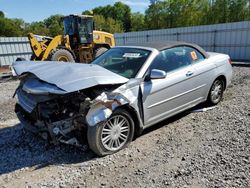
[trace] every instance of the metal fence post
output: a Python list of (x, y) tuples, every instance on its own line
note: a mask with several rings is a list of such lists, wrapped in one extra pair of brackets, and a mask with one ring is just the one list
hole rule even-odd
[(179, 41), (179, 37), (180, 33), (178, 32), (176, 32), (176, 40)]
[(213, 46), (213, 50), (215, 53), (216, 49), (216, 44), (217, 36), (216, 38), (217, 32), (217, 30), (214, 30), (214, 35)]
[(125, 36), (121, 37), (123, 38), (123, 45), (125, 45)]

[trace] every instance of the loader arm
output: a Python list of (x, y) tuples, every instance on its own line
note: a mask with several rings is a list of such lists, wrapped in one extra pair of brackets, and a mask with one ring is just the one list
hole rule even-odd
[(31, 48), (34, 55), (36, 59), (40, 57), (43, 51), (41, 43), (37, 40), (33, 33), (29, 33), (28, 36), (29, 41), (30, 45)]
[(31, 48), (35, 56), (35, 60), (42, 60), (40, 61), (47, 60), (48, 58), (50, 53), (54, 50), (59, 46), (64, 46), (69, 49), (71, 49), (68, 35), (64, 36), (62, 35), (58, 35), (53, 38), (51, 39), (53, 40), (44, 39), (43, 41), (39, 42), (34, 35), (35, 34), (29, 33), (28, 36)]
[(64, 36), (62, 35), (58, 35), (54, 37), (46, 48), (43, 55), (41, 60), (46, 60), (49, 56), (50, 52), (54, 50), (59, 46), (65, 46), (66, 48), (71, 50), (69, 39), (68, 35)]

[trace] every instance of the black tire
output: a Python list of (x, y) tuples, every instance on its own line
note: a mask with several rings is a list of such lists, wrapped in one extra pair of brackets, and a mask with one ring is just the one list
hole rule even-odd
[(36, 59), (36, 56), (33, 52), (30, 59), (31, 61)]
[(94, 58), (96, 58), (108, 50), (108, 48), (102, 47), (98, 48), (97, 48), (94, 53)]
[(225, 84), (223, 80), (218, 78), (218, 79), (215, 80), (212, 85), (209, 92), (207, 99), (207, 103), (210, 105), (215, 105), (217, 104), (222, 100), (223, 96), (223, 95)]
[(49, 61), (56, 61), (71, 62), (75, 62), (75, 60), (71, 52), (65, 49), (61, 48), (57, 48), (51, 52), (48, 58)]
[[(101, 123), (94, 126), (90, 126), (89, 125), (87, 134), (88, 142), (90, 149), (99, 156), (103, 156), (112, 154), (117, 152), (125, 147), (132, 141), (134, 134), (134, 122), (131, 116), (127, 111), (122, 109), (119, 109), (115, 111), (107, 121)], [(118, 120), (124, 121), (121, 126), (117, 126), (121, 125), (119, 123), (115, 126), (110, 126), (111, 124), (115, 124), (116, 119), (119, 119), (116, 121), (121, 122)], [(124, 136), (124, 134), (126, 136), (126, 140)], [(109, 129), (111, 131), (106, 131)], [(106, 138), (111, 137), (108, 139)]]
[(26, 61), (26, 59), (21, 57), (19, 57), (15, 60), (18, 61)]

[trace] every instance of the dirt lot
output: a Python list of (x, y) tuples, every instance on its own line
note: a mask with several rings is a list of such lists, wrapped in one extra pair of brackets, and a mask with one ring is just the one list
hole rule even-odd
[(131, 143), (129, 147), (111, 156), (98, 158), (89, 150), (85, 151), (65, 145), (55, 146), (50, 145), (30, 133), (24, 132), (13, 111), (15, 101), (11, 97), (19, 81), (0, 83), (0, 187), (245, 187), (249, 187), (250, 181), (250, 68), (245, 67), (234, 67), (233, 82), (224, 95), (224, 100), (214, 109), (206, 112), (194, 113), (189, 111), (163, 122), (144, 132), (144, 134)]

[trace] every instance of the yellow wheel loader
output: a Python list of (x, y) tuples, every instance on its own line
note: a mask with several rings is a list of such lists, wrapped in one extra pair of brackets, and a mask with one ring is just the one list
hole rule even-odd
[(64, 35), (58, 35), (53, 38), (49, 37), (43, 37), (42, 41), (38, 41), (34, 34), (30, 33), (28, 35), (29, 40), (31, 48), (33, 52), (31, 59), (35, 61), (37, 60), (41, 61), (45, 60), (54, 61), (60, 61), (75, 62), (88, 63), (103, 53), (107, 50), (115, 45), (115, 41), (113, 35), (109, 33), (100, 31), (94, 31), (94, 25), (93, 16), (83, 15), (70, 15), (63, 18), (64, 28)]

